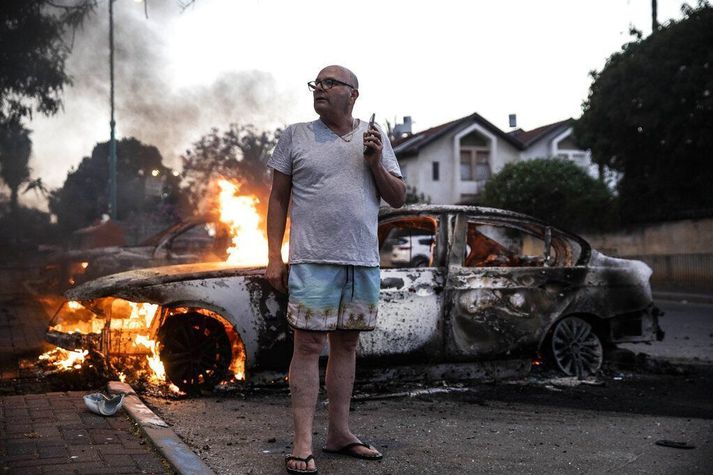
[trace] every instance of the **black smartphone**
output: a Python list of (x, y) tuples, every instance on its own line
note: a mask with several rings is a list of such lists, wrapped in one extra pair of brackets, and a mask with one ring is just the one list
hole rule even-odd
[[(375, 113), (373, 113), (369, 121), (367, 129), (367, 133), (374, 127), (375, 123)], [(364, 149), (364, 154), (367, 155), (371, 155), (376, 151), (372, 148), (368, 147), (365, 144)]]

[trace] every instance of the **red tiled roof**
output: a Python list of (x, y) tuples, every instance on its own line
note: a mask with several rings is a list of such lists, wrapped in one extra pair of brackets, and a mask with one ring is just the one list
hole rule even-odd
[(564, 120), (543, 126), (527, 131), (519, 129), (509, 132), (510, 136), (515, 138), (523, 144), (524, 148), (527, 148), (535, 142), (556, 130), (565, 126), (570, 126), (574, 119), (569, 118)]
[(468, 122), (477, 122), (486, 129), (508, 142), (519, 149), (524, 149), (523, 145), (517, 138), (507, 134), (478, 114), (473, 112), (473, 114), (430, 128), (412, 135), (402, 138), (398, 138), (393, 141), (392, 145), (397, 156), (401, 158), (417, 154), (421, 148), (437, 139), (447, 133), (458, 128)]

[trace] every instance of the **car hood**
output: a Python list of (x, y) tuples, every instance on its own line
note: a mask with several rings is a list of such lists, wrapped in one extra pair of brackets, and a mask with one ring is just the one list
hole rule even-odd
[(223, 262), (209, 262), (167, 266), (133, 270), (105, 276), (89, 281), (65, 292), (65, 297), (70, 300), (90, 300), (110, 296), (128, 290), (161, 284), (190, 280), (229, 277), (240, 275), (262, 275), (265, 267), (241, 267)]

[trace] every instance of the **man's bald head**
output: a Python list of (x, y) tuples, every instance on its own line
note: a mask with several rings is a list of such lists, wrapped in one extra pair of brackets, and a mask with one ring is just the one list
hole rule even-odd
[(331, 75), (336, 79), (346, 82), (351, 85), (356, 89), (360, 88), (359, 87), (358, 78), (352, 71), (345, 67), (338, 65), (331, 65), (324, 68), (320, 71), (320, 75), (323, 73), (327, 73)]

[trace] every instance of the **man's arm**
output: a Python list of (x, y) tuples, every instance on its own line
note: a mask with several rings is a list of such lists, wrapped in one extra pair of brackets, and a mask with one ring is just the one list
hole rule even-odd
[(273, 169), (273, 179), (271, 192), (268, 205), (267, 225), (268, 245), (268, 263), (265, 275), (270, 284), (278, 291), (287, 292), (287, 265), (282, 261), (281, 250), (282, 242), (284, 235), (292, 185), (292, 177)]
[(371, 153), (365, 151), (364, 158), (368, 164), (373, 174), (378, 192), (387, 203), (394, 208), (399, 208), (404, 205), (405, 199), (406, 185), (402, 179), (393, 175), (387, 171), (383, 164), (382, 155), (383, 145), (380, 132), (375, 128), (370, 128), (364, 135), (364, 143), (365, 147), (372, 149)]
[(406, 185), (402, 179), (393, 175), (386, 170), (381, 160), (374, 165), (370, 165), (371, 170), (375, 180), (376, 186), (382, 198), (393, 208), (399, 208), (404, 205)]

